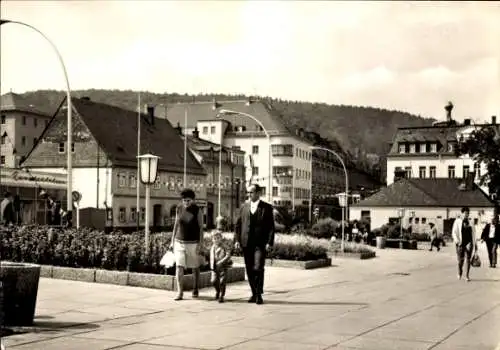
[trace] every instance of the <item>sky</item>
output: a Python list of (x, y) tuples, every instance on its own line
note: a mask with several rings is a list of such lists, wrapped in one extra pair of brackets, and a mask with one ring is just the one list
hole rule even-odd
[[(38, 1), (2, 0), (1, 19), (17, 20), (33, 25), (53, 41), (64, 60), (72, 89), (110, 89), (189, 93), (239, 93), (305, 101), (395, 109), (441, 120), (445, 118), (444, 106), (450, 100), (455, 104), (454, 119), (470, 118), (477, 122), (489, 121), (492, 115), (500, 116), (500, 2), (444, 2), (234, 1)], [(65, 89), (64, 75), (56, 55), (47, 42), (37, 33), (23, 26), (9, 24), (1, 26), (1, 92), (21, 92), (40, 89)]]

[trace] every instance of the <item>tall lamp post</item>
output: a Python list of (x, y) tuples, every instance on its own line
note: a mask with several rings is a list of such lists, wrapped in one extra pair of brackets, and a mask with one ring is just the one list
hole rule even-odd
[(67, 216), (68, 226), (72, 226), (72, 211), (73, 207), (72, 192), (72, 146), (73, 142), (72, 137), (72, 109), (71, 92), (67, 70), (62, 57), (59, 51), (53, 42), (42, 32), (33, 26), (23, 22), (11, 20), (0, 19), (0, 25), (11, 23), (21, 25), (29, 28), (35, 31), (39, 34), (49, 43), (56, 54), (64, 73), (66, 86), (67, 117), (67, 143), (66, 147), (67, 157)]
[(405, 208), (399, 208), (398, 211), (398, 216), (400, 220), (400, 240), (399, 245), (401, 250), (403, 247), (403, 219), (405, 215)]
[[(343, 168), (345, 176), (345, 195), (344, 193), (345, 200), (343, 208), (342, 219), (343, 222), (344, 220), (344, 215), (347, 210), (348, 210), (348, 191), (349, 187), (348, 178), (348, 174), (347, 169), (344, 162), (342, 158), (339, 154), (332, 150), (324, 147), (316, 146), (310, 146), (310, 149), (315, 150), (321, 150), (330, 153), (336, 157), (340, 162)], [(341, 248), (342, 252), (344, 252), (344, 224), (342, 221), (342, 237)], [(311, 200), (310, 207), (310, 213), (312, 209), (312, 202)]]
[(216, 219), (216, 224), (218, 229), (221, 229), (222, 218), (221, 211), (221, 194), (222, 174), (222, 141), (219, 147), (219, 159), (218, 180), (218, 215)]
[(158, 161), (160, 157), (150, 154), (146, 154), (138, 156), (140, 163), (140, 175), (141, 181), (145, 186), (145, 248), (146, 256), (149, 256), (149, 244), (150, 222), (150, 185), (156, 181), (158, 165)]
[(222, 116), (228, 116), (232, 115), (237, 116), (243, 116), (251, 119), (257, 123), (261, 127), (265, 134), (269, 145), (269, 159), (268, 157), (269, 164), (268, 185), (267, 194), (268, 202), (272, 205), (272, 189), (273, 181), (272, 172), (273, 174), (272, 167), (272, 151), (271, 138), (269, 133), (260, 120), (259, 120), (254, 116), (250, 114), (242, 112), (234, 111), (225, 109), (221, 109), (218, 114), (216, 118), (222, 118)]

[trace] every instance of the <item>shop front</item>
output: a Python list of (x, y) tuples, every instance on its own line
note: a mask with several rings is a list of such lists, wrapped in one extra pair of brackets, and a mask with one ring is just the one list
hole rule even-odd
[(58, 174), (36, 171), (32, 171), (24, 169), (0, 168), (0, 191), (2, 198), (6, 192), (10, 192), (14, 198), (14, 205), (18, 223), (23, 224), (35, 224), (42, 225), (47, 224), (48, 212), (47, 200), (43, 193), (47, 194), (56, 201), (60, 201), (62, 209), (66, 207), (66, 184), (67, 180), (65, 174)]

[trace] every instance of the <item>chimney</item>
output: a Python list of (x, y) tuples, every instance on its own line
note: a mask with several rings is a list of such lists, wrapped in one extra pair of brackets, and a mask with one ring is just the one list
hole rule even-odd
[(451, 122), (452, 118), (451, 112), (452, 112), (454, 106), (453, 105), (451, 101), (450, 100), (446, 106), (445, 105), (445, 109), (447, 113), (447, 114), (446, 118), (447, 122)]
[(475, 173), (473, 172), (468, 172), (465, 181), (466, 190), (472, 191), (474, 189), (474, 185)]
[(496, 125), (496, 116), (492, 116), (491, 119), (491, 123), (492, 125)]
[(151, 105), (147, 105), (147, 112), (148, 118), (152, 126), (153, 124), (154, 126), (154, 121), (155, 119), (154, 114), (155, 110), (155, 106)]
[(471, 124), (471, 119), (467, 118), (468, 119), (464, 119), (464, 121), (463, 125), (466, 126), (470, 126)]
[(175, 128), (179, 134), (180, 135), (184, 134), (182, 133), (182, 129), (179, 122), (178, 121), (176, 128)]
[(199, 138), (199, 130), (197, 128), (196, 126), (192, 133), (193, 137), (197, 139)]
[(218, 109), (220, 106), (221, 108), (221, 104), (218, 103), (214, 97), (212, 103), (212, 108), (214, 111)]

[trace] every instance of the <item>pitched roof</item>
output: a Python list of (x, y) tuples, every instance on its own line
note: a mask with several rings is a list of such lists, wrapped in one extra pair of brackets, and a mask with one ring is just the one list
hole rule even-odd
[(462, 179), (439, 178), (433, 179), (403, 179), (394, 183), (362, 201), (352, 206), (357, 207), (416, 207), (420, 206), (445, 207), (461, 207), (465, 206), (476, 207), (492, 207), (493, 203), (480, 188), (473, 184), (473, 190), (462, 190), (459, 188), (463, 181)]
[[(188, 146), (190, 146), (195, 149), (201, 151), (208, 150), (212, 149), (216, 151), (219, 149), (220, 145), (207, 140), (202, 139), (198, 137), (188, 135)], [(237, 149), (232, 149), (231, 147), (223, 146), (223, 150), (228, 151), (230, 151), (240, 153), (244, 153), (244, 151)], [(180, 135), (181, 139), (184, 140), (184, 136)]]
[[(270, 132), (290, 132), (276, 114), (268, 103), (260, 100), (252, 101), (248, 104), (248, 100), (239, 100), (235, 101), (225, 101), (207, 102), (179, 103), (167, 106), (166, 111), (166, 117), (174, 127), (178, 124), (184, 127), (185, 110), (187, 110), (188, 129), (196, 126), (197, 122), (204, 121), (215, 120), (217, 115), (221, 109), (225, 109), (249, 114), (256, 117), (264, 126), (265, 129)], [(234, 125), (245, 126), (247, 130), (256, 130), (257, 124), (249, 118), (243, 118), (239, 116), (226, 116), (223, 118)], [(156, 117), (161, 113), (157, 108)], [(163, 108), (162, 117), (165, 117)]]
[(41, 115), (46, 116), (50, 116), (53, 114), (46, 110), (46, 106), (36, 106), (29, 101), (29, 100), (22, 96), (11, 92), (5, 94), (0, 96), (1, 111), (16, 111), (27, 112)]
[[(75, 140), (84, 137), (87, 132), (81, 128), (84, 125), (110, 159), (114, 165), (135, 167), (137, 163), (137, 113), (114, 106), (83, 99), (73, 98), (72, 102), (74, 111), (74, 128)], [(152, 118), (142, 113), (141, 118), (141, 153), (151, 153), (160, 157), (159, 164), (159, 169), (171, 171), (182, 172), (184, 165), (184, 143), (175, 129), (164, 119), (154, 118), (154, 124), (151, 123)], [(60, 109), (41, 136), (40, 141), (48, 139), (52, 124), (60, 123), (66, 125), (66, 113), (65, 109)], [(196, 159), (191, 152), (188, 152), (187, 165), (187, 172), (204, 175), (205, 171), (202, 166)], [(26, 163), (29, 167), (30, 159), (29, 155)]]

